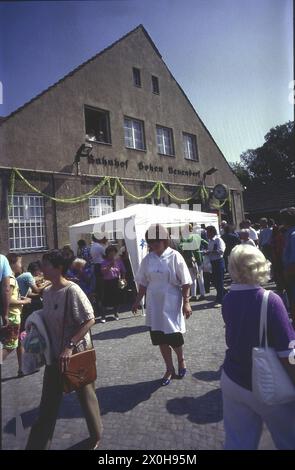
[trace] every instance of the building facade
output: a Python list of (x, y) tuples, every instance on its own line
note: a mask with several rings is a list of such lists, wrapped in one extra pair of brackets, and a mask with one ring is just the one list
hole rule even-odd
[[(62, 246), (69, 242), (68, 226), (115, 209), (115, 178), (120, 178), (116, 194), (124, 196), (125, 206), (138, 200), (131, 196), (144, 197), (140, 202), (169, 204), (173, 202), (177, 204), (186, 199), (191, 208), (193, 204), (199, 204), (203, 211), (216, 210), (210, 201), (201, 198), (198, 189), (204, 180), (209, 192), (217, 183), (225, 184), (229, 189), (229, 200), (221, 209), (221, 216), (238, 223), (243, 217), (242, 187), (230, 168), (225, 158), (183, 91), (169, 71), (155, 45), (142, 25), (134, 30), (88, 61), (7, 117), (0, 125), (1, 214), (0, 219), (0, 252), (17, 251), (23, 253), (29, 262), (36, 254), (53, 247)], [(162, 182), (166, 189), (149, 194), (157, 181)], [(111, 177), (110, 186), (106, 183), (96, 192), (92, 190), (106, 177)], [(19, 170), (12, 184), (12, 168)], [(68, 200), (85, 195), (82, 201)], [(206, 176), (206, 171), (216, 168), (215, 172)]]

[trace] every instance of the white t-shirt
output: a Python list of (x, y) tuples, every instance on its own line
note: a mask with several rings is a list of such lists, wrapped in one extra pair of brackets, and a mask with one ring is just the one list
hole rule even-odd
[(216, 235), (213, 239), (209, 240), (208, 245), (208, 255), (210, 259), (210, 261), (213, 261), (218, 260), (223, 258), (223, 255), (226, 247), (224, 242), (223, 239)]
[(249, 232), (249, 238), (254, 241), (257, 241), (258, 239), (258, 235), (256, 231), (256, 230), (251, 227), (248, 228)]
[(90, 248), (90, 253), (92, 260), (93, 264), (101, 264), (104, 260), (104, 258), (106, 246), (96, 242), (93, 242)]

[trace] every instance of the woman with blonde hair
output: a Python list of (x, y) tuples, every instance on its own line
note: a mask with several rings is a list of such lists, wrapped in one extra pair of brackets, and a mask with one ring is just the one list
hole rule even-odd
[[(229, 258), (229, 272), (233, 282), (229, 293), (223, 298), (222, 313), (225, 323), (227, 348), (221, 380), (221, 385), (223, 397), (223, 410), (225, 434), (225, 450), (253, 450), (257, 449), (262, 432), (263, 422), (267, 425), (277, 449), (295, 449), (295, 401), (279, 405), (267, 405), (259, 401), (253, 393), (252, 374), (252, 351), (254, 347), (259, 347), (260, 313), (265, 290), (260, 286), (269, 280), (270, 264), (258, 248), (247, 245), (239, 245), (233, 249)], [(292, 351), (292, 345), (295, 338), (295, 332), (290, 323), (286, 309), (281, 299), (277, 294), (270, 292), (267, 307), (267, 336), (269, 346), (275, 349), (280, 360), (285, 367), (287, 372), (295, 384), (295, 365), (291, 365), (288, 360)]]

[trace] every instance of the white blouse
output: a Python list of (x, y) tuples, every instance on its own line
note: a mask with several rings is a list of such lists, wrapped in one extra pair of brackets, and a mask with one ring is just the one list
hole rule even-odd
[(146, 324), (154, 331), (161, 331), (166, 334), (178, 332), (185, 333), (185, 322), (182, 310), (182, 292), (181, 287), (186, 284), (192, 285), (191, 277), (184, 259), (179, 252), (168, 247), (160, 257), (152, 252), (143, 259), (135, 279), (137, 283), (147, 288), (146, 297)]

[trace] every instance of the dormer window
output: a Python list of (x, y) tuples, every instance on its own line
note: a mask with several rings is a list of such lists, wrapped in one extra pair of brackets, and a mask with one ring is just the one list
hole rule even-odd
[(133, 82), (135, 86), (140, 87), (141, 87), (141, 76), (140, 69), (134, 67), (133, 70)]
[(152, 89), (153, 93), (158, 94), (160, 94), (159, 85), (159, 81), (158, 77), (152, 75)]

